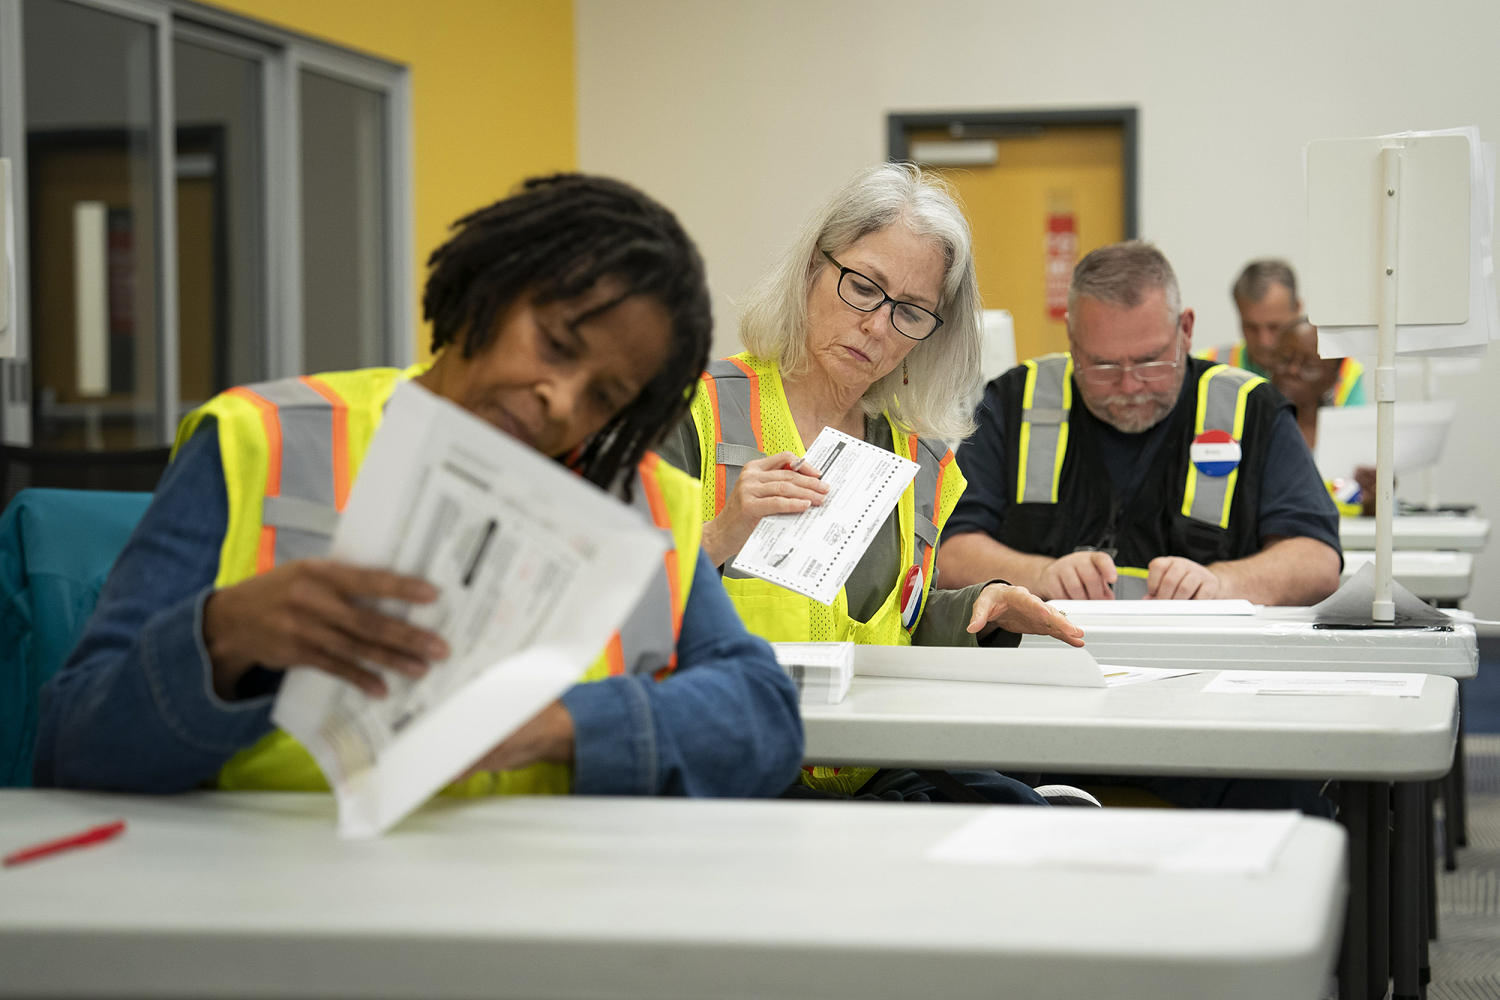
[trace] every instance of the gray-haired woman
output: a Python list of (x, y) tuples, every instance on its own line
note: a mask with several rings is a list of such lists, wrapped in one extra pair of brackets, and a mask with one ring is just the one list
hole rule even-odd
[[(940, 531), (966, 483), (944, 440), (958, 440), (972, 429), (966, 402), (978, 392), (980, 308), (967, 221), (944, 185), (910, 164), (886, 164), (861, 171), (815, 215), (780, 261), (751, 293), (739, 328), (747, 352), (709, 365), (687, 419), (663, 445), (663, 457), (702, 478), (704, 489), (704, 552), (721, 567), (739, 551), (761, 518), (819, 505), (827, 491), (817, 469), (798, 459), (826, 426), (878, 445), (920, 464), (920, 469), (831, 606), (726, 568), (724, 585), (751, 631), (773, 641), (819, 640), (898, 645), (1002, 644), (1021, 631), (1048, 634), (1082, 646), (1082, 632), (1027, 591), (997, 581), (950, 592), (934, 586), (933, 557)], [(803, 783), (841, 795), (866, 791), (872, 768), (815, 768)]]

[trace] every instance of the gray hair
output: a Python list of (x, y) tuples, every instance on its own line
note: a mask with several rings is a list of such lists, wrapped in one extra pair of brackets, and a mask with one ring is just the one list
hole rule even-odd
[(1236, 303), (1256, 303), (1265, 298), (1274, 283), (1288, 289), (1294, 307), (1299, 302), (1296, 275), (1289, 263), (1284, 260), (1275, 258), (1265, 258), (1252, 261), (1243, 270), (1232, 286), (1232, 297)]
[(1090, 252), (1075, 266), (1068, 296), (1069, 330), (1070, 336), (1078, 299), (1085, 297), (1101, 302), (1130, 309), (1138, 307), (1150, 291), (1162, 290), (1169, 313), (1174, 317), (1181, 315), (1181, 296), (1176, 276), (1169, 262), (1157, 247), (1147, 241), (1131, 240), (1100, 247)]
[(741, 341), (751, 354), (776, 361), (784, 374), (799, 375), (807, 370), (807, 301), (816, 276), (829, 264), (822, 250), (837, 256), (863, 237), (900, 222), (918, 237), (930, 238), (944, 255), (945, 271), (936, 311), (944, 324), (928, 338), (916, 343), (906, 359), (907, 385), (899, 368), (870, 386), (861, 403), (867, 416), (886, 414), (902, 429), (951, 441), (966, 437), (974, 427), (968, 402), (978, 394), (980, 374), (981, 310), (968, 224), (948, 184), (911, 163), (888, 163), (861, 171), (808, 221), (782, 257), (747, 294), (740, 322)]

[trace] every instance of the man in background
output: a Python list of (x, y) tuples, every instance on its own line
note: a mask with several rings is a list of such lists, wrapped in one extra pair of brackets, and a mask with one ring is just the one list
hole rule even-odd
[(1075, 267), (1066, 320), (1071, 352), (1032, 359), (988, 384), (976, 418), (978, 426), (956, 455), (969, 486), (945, 527), (938, 560), (944, 587), (998, 579), (1028, 588), (1045, 599), (1246, 598), (1261, 605), (1315, 604), (1337, 588), (1341, 566), (1337, 515), (1287, 402), (1266, 379), (1190, 356), (1194, 312), (1182, 306), (1176, 276), (1163, 254), (1148, 242), (1132, 241), (1095, 249)]
[(1229, 364), (1268, 379), (1272, 373), (1278, 334), (1302, 316), (1302, 305), (1298, 295), (1295, 271), (1285, 260), (1266, 258), (1249, 262), (1232, 286), (1232, 296), (1239, 314), (1243, 340), (1237, 344), (1210, 348), (1200, 353), (1201, 358)]

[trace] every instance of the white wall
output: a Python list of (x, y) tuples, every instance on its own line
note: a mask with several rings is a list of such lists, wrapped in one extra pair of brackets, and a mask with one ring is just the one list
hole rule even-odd
[[(1440, 0), (1428, 3), (1264, 0), (1256, 4), (1083, 0), (1057, 4), (962, 0), (576, 0), (579, 167), (632, 179), (678, 211), (704, 251), (714, 289), (720, 353), (736, 349), (734, 302), (788, 241), (807, 214), (858, 167), (884, 158), (888, 112), (1134, 106), (1140, 110), (1140, 228), (1173, 259), (1187, 303), (1197, 308), (1200, 346), (1238, 337), (1227, 287), (1250, 257), (1280, 253), (1298, 264), (1305, 255), (1300, 150), (1309, 139), (1474, 124), (1489, 141), (1500, 141), (1500, 4), (1492, 0)], [(1500, 393), (1485, 391), (1500, 375), (1500, 357), (1490, 356), (1479, 375), (1452, 377), (1444, 383), (1460, 402), (1460, 422), (1438, 475), (1444, 499), (1478, 501), (1486, 514), (1500, 521), (1500, 468), (1485, 437), (1464, 428), (1500, 426)], [(1471, 607), (1486, 617), (1500, 617), (1500, 544), (1482, 559)]]

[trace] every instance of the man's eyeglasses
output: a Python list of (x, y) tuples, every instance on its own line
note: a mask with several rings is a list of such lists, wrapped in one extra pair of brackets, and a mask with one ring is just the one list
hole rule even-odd
[(875, 312), (889, 302), (891, 306), (891, 323), (897, 332), (910, 339), (925, 340), (944, 322), (938, 315), (916, 304), (892, 299), (879, 284), (861, 273), (843, 266), (827, 250), (822, 250), (823, 255), (841, 271), (837, 287), (840, 298), (851, 307), (863, 312)]
[(1118, 383), (1128, 371), (1138, 380), (1145, 383), (1160, 382), (1169, 378), (1182, 363), (1181, 342), (1179, 338), (1172, 361), (1153, 361), (1135, 364), (1101, 364), (1085, 366), (1075, 364), (1075, 373), (1089, 383), (1101, 385)]

